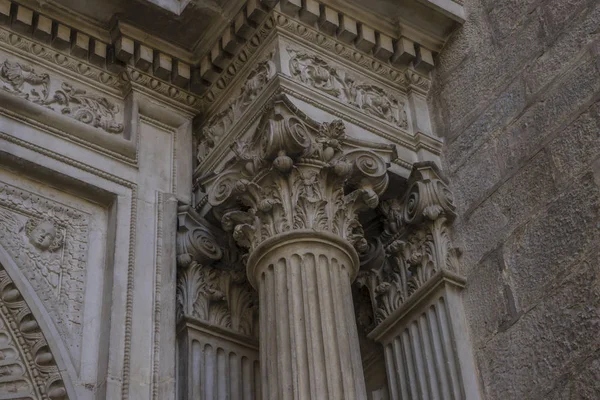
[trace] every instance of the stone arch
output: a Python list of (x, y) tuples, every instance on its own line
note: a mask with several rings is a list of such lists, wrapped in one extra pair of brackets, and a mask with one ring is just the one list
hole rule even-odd
[(73, 366), (69, 364), (68, 354), (51, 322), (43, 317), (43, 308), (33, 289), (19, 270), (16, 264), (1, 245), (0, 248), (0, 378), (0, 393), (14, 394), (15, 399), (67, 400), (76, 398), (68, 371), (73, 371)]

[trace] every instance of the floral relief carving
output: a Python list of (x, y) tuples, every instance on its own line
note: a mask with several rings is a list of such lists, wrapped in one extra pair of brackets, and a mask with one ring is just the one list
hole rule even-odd
[(177, 308), (178, 318), (191, 318), (232, 330), (245, 335), (254, 337), (258, 335), (257, 321), (258, 303), (257, 295), (246, 279), (245, 272), (232, 245), (221, 245), (209, 226), (198, 219), (180, 218), (180, 225), (177, 242), (178, 250)]
[(401, 128), (408, 128), (408, 122), (405, 103), (376, 85), (362, 83), (346, 72), (333, 67), (321, 57), (296, 50), (292, 48), (286, 49), (291, 57), (289, 63), (292, 77), (314, 88), (324, 92), (370, 115), (384, 120)]
[(21, 189), (0, 182), (0, 243), (15, 261), (35, 290), (38, 296), (55, 321), (59, 331), (72, 351), (76, 354), (80, 351), (80, 342), (76, 339), (81, 338), (83, 305), (83, 295), (85, 286), (88, 241), (89, 215), (80, 211)]
[(199, 163), (207, 156), (215, 145), (219, 142), (221, 137), (231, 128), (264, 89), (266, 85), (276, 74), (276, 66), (272, 60), (275, 53), (271, 53), (266, 60), (259, 63), (250, 73), (246, 79), (237, 96), (225, 109), (212, 116), (205, 124), (202, 130), (199, 146), (197, 150), (197, 156)]
[(433, 163), (417, 163), (414, 167), (409, 183), (409, 189), (402, 199), (395, 198), (382, 202), (379, 208), (384, 217), (384, 231), (369, 248), (368, 255), (363, 257), (359, 274), (355, 285), (368, 291), (373, 309), (373, 324), (365, 328), (370, 330), (383, 321), (404, 303), (420, 288), (440, 270), (457, 271), (459, 252), (452, 244), (450, 237), (450, 225), (456, 215), (451, 193)]
[(120, 111), (119, 107), (104, 97), (75, 88), (66, 82), (62, 83), (60, 89), (51, 91), (51, 77), (46, 73), (37, 73), (32, 66), (24, 63), (5, 60), (0, 67), (0, 80), (3, 84), (2, 88), (7, 92), (61, 113), (90, 126), (101, 129), (109, 133), (118, 134), (122, 133), (124, 129), (123, 124), (117, 121)]
[(346, 138), (344, 123), (340, 120), (321, 124), (298, 117), (282, 103), (276, 103), (272, 111), (266, 114), (259, 124), (253, 139), (234, 151), (236, 156), (232, 166), (220, 174), (208, 192), (208, 201), (222, 224), (224, 230), (231, 232), (238, 245), (251, 251), (268, 238), (288, 231), (308, 229), (333, 233), (351, 242), (359, 251), (364, 250), (366, 243), (358, 217), (360, 211), (377, 206), (380, 194), (384, 191), (388, 184), (387, 165), (379, 155), (367, 149), (350, 149), (345, 147)]
[(0, 263), (0, 393), (16, 399), (34, 399), (67, 400), (68, 396), (58, 368), (43, 333), (34, 317), (25, 300), (2, 265)]

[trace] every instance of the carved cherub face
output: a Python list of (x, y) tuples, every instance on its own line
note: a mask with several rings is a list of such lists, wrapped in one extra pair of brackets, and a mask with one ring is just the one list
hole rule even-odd
[(31, 244), (38, 249), (44, 251), (53, 251), (62, 246), (62, 236), (57, 231), (54, 225), (51, 221), (45, 220), (35, 224), (35, 221), (30, 219), (27, 223), (27, 236)]

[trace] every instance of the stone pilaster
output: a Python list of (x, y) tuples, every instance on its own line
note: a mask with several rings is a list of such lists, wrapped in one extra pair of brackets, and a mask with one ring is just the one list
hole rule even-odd
[(413, 168), (406, 194), (400, 199), (388, 200), (381, 205), (385, 227), (383, 233), (372, 248), (370, 256), (364, 258), (356, 284), (368, 290), (373, 307), (372, 330), (367, 336), (383, 345), (391, 399), (480, 399), (475, 369), (460, 293), (467, 281), (458, 275), (458, 250), (452, 247), (450, 236), (450, 225), (455, 216), (451, 194), (434, 163), (417, 163)]
[(260, 398), (260, 372), (258, 364), (258, 347), (257, 296), (246, 280), (245, 273), (239, 266), (235, 245), (229, 246), (226, 238), (219, 234), (219, 230), (212, 226), (186, 205), (180, 208), (177, 243), (178, 251), (177, 261), (178, 269), (177, 279), (178, 347), (179, 369), (178, 373), (179, 399), (198, 399), (202, 400)]
[(357, 251), (365, 250), (367, 245), (358, 216), (359, 212), (376, 207), (388, 183), (387, 163), (376, 151), (392, 153), (393, 147), (359, 142), (347, 136), (342, 120), (320, 123), (309, 118), (281, 96), (269, 106), (248, 140), (238, 141), (233, 148), (235, 156), (224, 170), (204, 180), (208, 193), (207, 202), (225, 230), (230, 232), (240, 247), (248, 249), (247, 271), (249, 282), (259, 291), (260, 343), (263, 399), (325, 398), (365, 399), (366, 395), (350, 286), (357, 274), (359, 265)]

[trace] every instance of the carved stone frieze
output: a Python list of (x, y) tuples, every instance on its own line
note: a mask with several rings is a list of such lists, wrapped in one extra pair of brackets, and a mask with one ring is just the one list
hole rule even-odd
[[(67, 400), (68, 396), (59, 370), (43, 333), (25, 300), (2, 265), (0, 263), (0, 394), (2, 398), (27, 399), (34, 399)], [(42, 242), (46, 246), (46, 241)]]
[(178, 319), (187, 317), (199, 320), (209, 324), (227, 328), (244, 335), (256, 337), (258, 333), (257, 328), (257, 315), (258, 301), (256, 293), (249, 284), (233, 243), (226, 245), (221, 241), (227, 242), (227, 238), (215, 236), (212, 232), (215, 228), (211, 227), (191, 210), (183, 208), (180, 214), (180, 223), (177, 240), (178, 252), (178, 270), (177, 289)]
[(409, 126), (406, 110), (406, 104), (395, 96), (378, 86), (361, 82), (349, 73), (340, 68), (331, 66), (328, 62), (321, 57), (288, 47), (287, 50), (291, 57), (289, 63), (290, 72), (293, 78), (333, 97), (372, 116), (382, 119), (395, 126), (405, 129)]
[[(421, 287), (440, 270), (457, 272), (459, 251), (452, 246), (450, 235), (450, 224), (456, 215), (452, 197), (446, 183), (440, 176), (437, 167), (432, 163), (416, 163), (409, 181), (409, 188), (402, 199), (395, 198), (382, 202), (379, 208), (384, 217), (384, 231), (374, 242), (367, 253), (361, 260), (361, 270), (355, 284), (360, 288), (364, 288), (369, 292), (373, 310), (372, 326), (363, 326), (369, 330), (381, 323), (404, 303)], [(365, 316), (361, 316), (361, 320), (369, 320)]]
[(357, 149), (348, 147), (344, 123), (340, 120), (320, 124), (301, 114), (295, 114), (282, 102), (275, 102), (272, 109), (263, 116), (251, 140), (239, 141), (232, 146), (235, 156), (230, 166), (209, 182), (208, 201), (226, 231), (231, 231), (238, 245), (251, 251), (269, 237), (294, 230), (309, 230), (333, 233), (349, 241), (360, 251), (366, 250), (366, 243), (358, 217), (359, 210), (377, 207), (380, 195), (386, 189), (388, 181), (386, 162), (376, 153), (367, 148)]
[(259, 62), (255, 68), (249, 73), (238, 94), (224, 109), (211, 117), (206, 123), (202, 130), (200, 140), (200, 144), (197, 150), (197, 156), (199, 163), (205, 158), (220, 139), (237, 121), (244, 113), (257, 97), (264, 89), (266, 85), (276, 74), (276, 69), (273, 59), (274, 54), (270, 53), (266, 60)]
[(117, 93), (123, 93), (127, 87), (127, 82), (120, 79), (118, 75), (101, 68), (88, 64), (77, 58), (64, 54), (49, 46), (34, 41), (19, 34), (4, 29), (0, 27), (0, 47), (5, 47), (12, 50), (16, 49), (24, 54), (57, 67), (67, 72), (75, 74), (79, 77), (97, 83), (110, 90), (112, 89)]
[(57, 327), (71, 351), (76, 355), (80, 350), (86, 276), (89, 218), (88, 214), (35, 194), (0, 182), (0, 243), (19, 266), (54, 319)]
[(0, 66), (0, 80), (3, 90), (9, 93), (23, 98), (33, 103), (41, 105), (86, 124), (103, 130), (109, 133), (121, 134), (125, 126), (116, 119), (121, 118), (119, 106), (113, 103), (106, 98), (95, 94), (88, 93), (84, 90), (77, 89), (67, 82), (60, 83), (60, 89), (51, 89), (54, 83), (49, 74), (45, 73), (37, 73), (32, 65), (21, 62), (5, 60)]
[(393, 68), (390, 64), (377, 59), (357, 49), (351, 44), (347, 44), (313, 28), (307, 26), (301, 22), (281, 13), (274, 12), (276, 25), (295, 35), (303, 39), (337, 55), (378, 75), (385, 79), (400, 85), (404, 85), (405, 77), (398, 68)]

